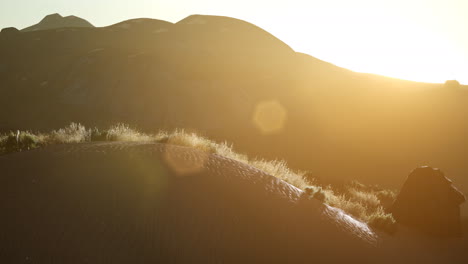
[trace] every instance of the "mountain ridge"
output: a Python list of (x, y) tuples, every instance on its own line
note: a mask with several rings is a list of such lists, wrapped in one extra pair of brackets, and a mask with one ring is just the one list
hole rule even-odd
[(54, 29), (70, 27), (86, 28), (90, 28), (95, 27), (91, 23), (86, 20), (76, 16), (72, 15), (64, 17), (57, 13), (53, 13), (44, 17), (40, 22), (34, 25), (25, 28), (20, 31), (25, 32), (43, 30)]

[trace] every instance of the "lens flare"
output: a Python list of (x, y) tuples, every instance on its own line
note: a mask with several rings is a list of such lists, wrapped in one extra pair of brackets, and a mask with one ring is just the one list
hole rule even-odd
[(273, 134), (280, 133), (283, 129), (285, 125), (287, 118), (287, 111), (283, 105), (279, 102), (275, 100), (269, 101), (263, 101), (257, 104), (254, 111), (253, 116), (253, 123), (262, 134)]
[(166, 145), (164, 153), (164, 159), (172, 170), (180, 177), (188, 176), (195, 173), (202, 171), (209, 157), (209, 154), (204, 152), (200, 152), (195, 155), (192, 153), (184, 152), (179, 149), (175, 146), (171, 146), (170, 141)]

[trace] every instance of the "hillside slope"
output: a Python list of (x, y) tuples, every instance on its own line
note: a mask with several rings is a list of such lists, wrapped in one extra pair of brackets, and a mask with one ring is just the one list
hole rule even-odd
[[(442, 84), (419, 83), (353, 72), (295, 51), (267, 32), (247, 22), (228, 17), (193, 15), (175, 23), (151, 19), (136, 19), (101, 28), (66, 28), (6, 34), (0, 35), (0, 132), (15, 129), (48, 130), (61, 127), (71, 122), (79, 122), (89, 126), (105, 126), (119, 122), (129, 123), (145, 130), (184, 128), (197, 131), (219, 141), (233, 142), (239, 151), (271, 159), (286, 159), (293, 168), (311, 171), (314, 176), (329, 181), (347, 179), (356, 179), (366, 182), (397, 186), (413, 168), (425, 164), (443, 169), (463, 191), (468, 191), (466, 154), (468, 123), (467, 86), (447, 87)], [(259, 128), (256, 116), (258, 108), (265, 101), (274, 101), (284, 115), (278, 130), (265, 134)], [(266, 110), (275, 116), (279, 113)]]
[(394, 238), (377, 234), (362, 223), (334, 208), (322, 204), (317, 200), (301, 199), (302, 191), (255, 168), (227, 158), (186, 147), (146, 142), (101, 142), (95, 143), (58, 145), (32, 151), (0, 156), (0, 185), (2, 218), (1, 261), (7, 263), (17, 263), (25, 260), (40, 263), (58, 262), (117, 263), (146, 263), (150, 262), (179, 263), (195, 262), (212, 263), (262, 263), (266, 262), (325, 263), (357, 262), (362, 263), (413, 263), (418, 260), (428, 263), (467, 263), (466, 241), (454, 240), (434, 240), (409, 234), (401, 229)]
[[(85, 261), (89, 263), (146, 263), (150, 262), (179, 263), (195, 262), (212, 263), (244, 263), (306, 261), (311, 255), (319, 262), (366, 259), (373, 259), (378, 241), (376, 234), (365, 225), (346, 215), (341, 211), (321, 204), (317, 201), (297, 202), (302, 191), (274, 177), (241, 163), (216, 155), (212, 155), (186, 147), (151, 143), (120, 143), (62, 145), (0, 157), (0, 191), (5, 199), (0, 199), (0, 208), (4, 213), (0, 260), (7, 263), (15, 263), (27, 259), (39, 263)], [(340, 254), (324, 254), (333, 251)]]

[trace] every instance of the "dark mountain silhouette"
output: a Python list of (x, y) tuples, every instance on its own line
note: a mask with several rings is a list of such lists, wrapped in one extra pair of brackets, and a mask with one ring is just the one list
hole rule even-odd
[(74, 16), (69, 16), (63, 17), (59, 14), (55, 13), (55, 14), (48, 15), (42, 19), (39, 23), (23, 29), (21, 31), (25, 32), (52, 29), (62, 28), (75, 27), (86, 28), (95, 27), (91, 23), (81, 18)]
[[(312, 175), (327, 181), (352, 178), (371, 183), (392, 184), (396, 187), (415, 166), (428, 164), (442, 168), (462, 190), (467, 190), (468, 184), (460, 181), (468, 171), (468, 165), (464, 158), (468, 153), (468, 121), (467, 86), (460, 85), (456, 90), (440, 84), (420, 83), (349, 71), (305, 54), (296, 52), (283, 42), (255, 25), (233, 18), (213, 16), (193, 15), (175, 23), (151, 19), (136, 19), (101, 28), (80, 28), (24, 32), (16, 34), (0, 34), (0, 131), (14, 129), (46, 130), (62, 127), (72, 121), (91, 126), (103, 126), (122, 121), (146, 130), (184, 128), (197, 131), (217, 140), (233, 142), (238, 151), (271, 159), (286, 159), (293, 168), (310, 170)], [(253, 120), (258, 104), (272, 99), (285, 108), (286, 118), (283, 129), (271, 134), (262, 134)]]
[(12, 35), (14, 35), (20, 33), (20, 32), (17, 28), (13, 27), (6, 27), (8, 28), (3, 28), (0, 33), (7, 35), (7, 34)]

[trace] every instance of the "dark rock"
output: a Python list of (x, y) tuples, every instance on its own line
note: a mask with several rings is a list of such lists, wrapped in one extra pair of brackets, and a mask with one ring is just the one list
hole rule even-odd
[(444, 86), (448, 88), (455, 89), (460, 87), (460, 83), (456, 80), (447, 80), (444, 85)]
[(459, 206), (465, 201), (465, 196), (452, 185), (452, 181), (445, 177), (443, 172), (438, 169), (427, 167), (419, 167), (412, 171), (405, 182), (391, 209), (392, 214), (398, 223), (404, 225), (422, 233), (432, 236), (439, 237), (449, 237), (460, 236), (462, 233), (461, 229), (460, 210)]

